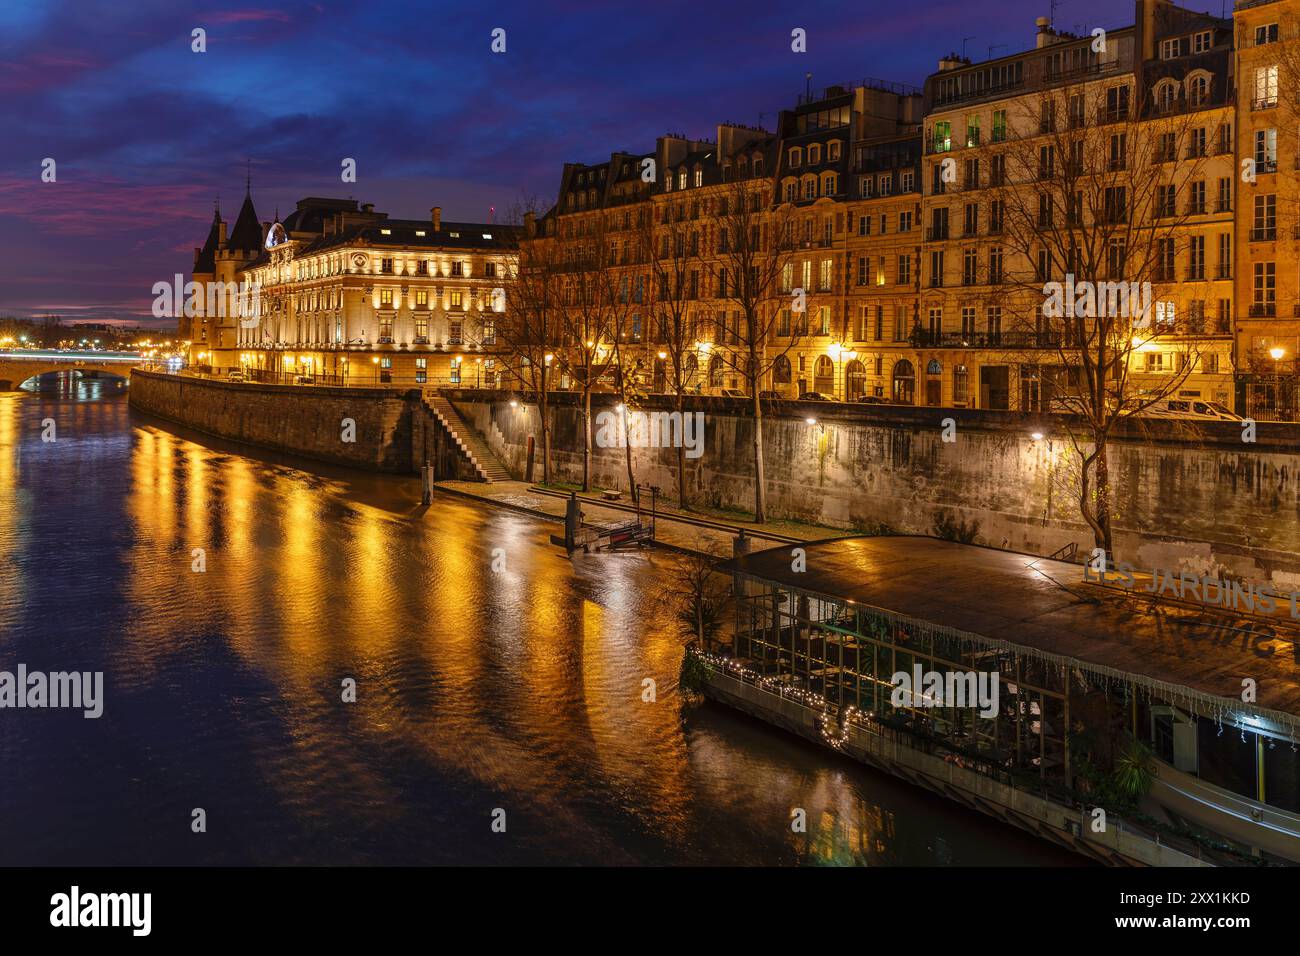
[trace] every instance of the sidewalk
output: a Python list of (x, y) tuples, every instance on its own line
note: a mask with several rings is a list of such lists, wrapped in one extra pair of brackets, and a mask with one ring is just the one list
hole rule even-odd
[[(733, 538), (742, 531), (754, 537), (753, 550), (781, 545), (844, 536), (843, 530), (785, 522), (775, 522), (764, 526), (709, 514), (692, 514), (684, 516), (726, 526), (722, 528), (702, 527), (679, 519), (683, 516), (674, 509), (664, 509), (661, 502), (656, 519), (656, 544), (676, 550), (729, 557), (733, 554)], [(500, 481), (489, 483), (465, 481), (442, 481), (435, 484), (438, 489), (499, 506), (511, 508), (560, 522), (564, 519), (567, 498), (539, 492), (529, 483), (521, 481)], [(603, 504), (589, 493), (579, 493), (585, 523), (599, 525), (625, 524), (635, 516), (630, 512)], [(649, 520), (648, 501), (644, 505), (643, 520)], [(616, 503), (630, 505), (627, 500)]]

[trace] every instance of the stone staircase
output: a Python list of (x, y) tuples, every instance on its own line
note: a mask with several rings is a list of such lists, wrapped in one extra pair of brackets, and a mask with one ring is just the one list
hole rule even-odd
[(486, 444), (464, 420), (449, 401), (441, 394), (433, 390), (424, 390), (423, 403), (439, 420), (455, 440), (482, 479), (487, 482), (512, 480), (512, 476), (496, 458)]

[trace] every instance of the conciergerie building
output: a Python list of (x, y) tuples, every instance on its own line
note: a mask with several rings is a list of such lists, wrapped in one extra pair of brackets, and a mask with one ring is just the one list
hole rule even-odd
[[(232, 229), (216, 209), (206, 242), (194, 252), (195, 316), (180, 318), (181, 339), (189, 342), (189, 362), (197, 370), (256, 381), (361, 384), (495, 386), (501, 371), (497, 334), (502, 282), (515, 261), (516, 230), (506, 225), (443, 221), (440, 207), (432, 207), (428, 219), (394, 219), (352, 199), (305, 197), (285, 219), (258, 221), (249, 187)], [(218, 288), (256, 290), (255, 314), (247, 297), (242, 316), (234, 306), (234, 292), (209, 296), (210, 283), (222, 283)]]

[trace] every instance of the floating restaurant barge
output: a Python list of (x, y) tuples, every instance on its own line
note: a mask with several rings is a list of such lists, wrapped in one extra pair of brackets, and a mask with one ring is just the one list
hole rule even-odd
[[(735, 580), (737, 619), (730, 649), (688, 652), (704, 694), (1106, 864), (1184, 866), (1300, 862), (1300, 641), (1284, 621), (1167, 600), (1086, 581), (1080, 565), (923, 537), (884, 536), (847, 538), (745, 554), (721, 565)], [(901, 673), (947, 679), (948, 698), (917, 686), (914, 694), (895, 694), (894, 675)], [(975, 689), (977, 674), (996, 692), (996, 703), (952, 700), (953, 683)]]

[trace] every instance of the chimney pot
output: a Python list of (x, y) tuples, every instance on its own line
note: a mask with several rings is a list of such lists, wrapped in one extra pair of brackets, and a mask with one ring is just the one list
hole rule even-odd
[(434, 230), (439, 230), (441, 227), (441, 206), (431, 207), (431, 218)]

